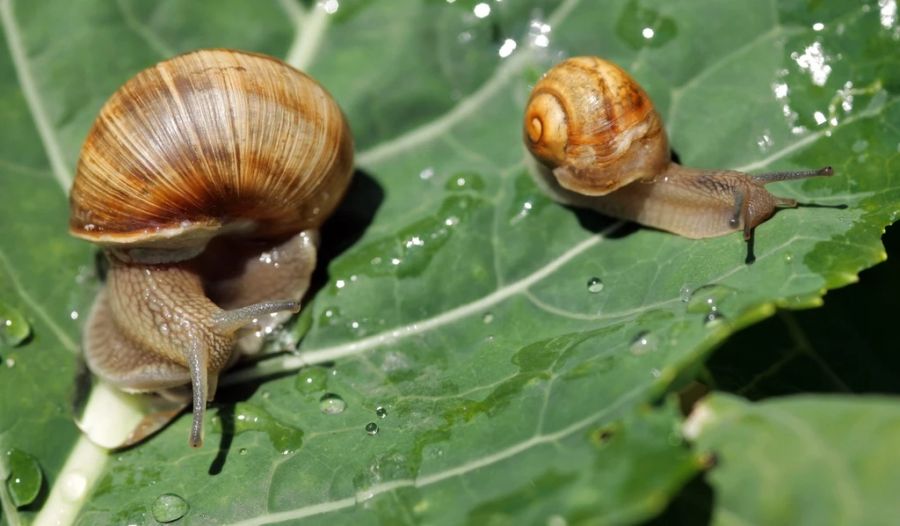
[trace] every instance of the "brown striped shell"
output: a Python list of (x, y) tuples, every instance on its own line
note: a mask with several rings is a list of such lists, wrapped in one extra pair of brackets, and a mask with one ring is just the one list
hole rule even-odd
[(652, 179), (663, 172), (670, 162), (670, 154), (666, 135), (659, 116), (646, 93), (631, 76), (614, 64), (596, 57), (577, 57), (566, 60), (550, 69), (533, 88), (526, 108), (524, 122), (524, 137), (527, 148), (541, 163), (550, 168), (563, 188), (587, 195), (605, 195), (637, 179)]
[(345, 119), (332, 97), (313, 79), (273, 57), (233, 50), (213, 49), (192, 52), (172, 58), (140, 72), (110, 97), (95, 121), (82, 150), (71, 195), (70, 233), (137, 260), (158, 261), (186, 259), (200, 252), (211, 238), (226, 232), (240, 231), (259, 238), (270, 238), (319, 227), (337, 205), (349, 183), (353, 163), (352, 138)]

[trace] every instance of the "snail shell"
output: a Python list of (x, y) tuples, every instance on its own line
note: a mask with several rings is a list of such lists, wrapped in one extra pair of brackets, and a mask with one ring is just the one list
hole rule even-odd
[(140, 261), (174, 261), (197, 256), (214, 236), (238, 230), (254, 236), (270, 238), (318, 227), (338, 204), (349, 182), (352, 164), (352, 138), (340, 109), (327, 92), (310, 77), (269, 56), (216, 48), (181, 55), (140, 72), (117, 91), (102, 108), (83, 146), (71, 195), (70, 233), (116, 251), (125, 258)]
[(652, 178), (663, 172), (670, 162), (669, 146), (661, 120), (644, 90), (624, 71), (616, 65), (595, 57), (576, 57), (563, 62), (544, 75), (534, 87), (525, 111), (524, 128), (525, 142), (530, 152), (542, 163), (556, 169), (555, 175), (563, 188), (586, 195), (605, 195), (639, 179)]

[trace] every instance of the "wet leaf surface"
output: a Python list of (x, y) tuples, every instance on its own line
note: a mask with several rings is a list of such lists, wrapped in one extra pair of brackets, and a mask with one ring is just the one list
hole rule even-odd
[[(679, 417), (667, 406), (649, 411), (645, 405), (694, 376), (713, 346), (780, 307), (815, 307), (825, 290), (852, 283), (859, 271), (886, 258), (879, 237), (900, 209), (897, 25), (873, 3), (742, 2), (711, 6), (706, 2), (493, 2), (489, 3), (436, 1), (300, 3), (86, 1), (0, 2), (0, 113), (7, 131), (0, 136), (0, 302), (26, 319), (32, 334), (18, 347), (0, 347), (0, 442), (37, 457), (50, 491), (21, 513), (3, 507), (4, 520), (38, 521), (78, 513), (80, 523), (152, 523), (157, 512), (182, 511), (190, 523), (259, 523), (305, 517), (312, 522), (468, 522), (637, 521), (657, 514), (701, 465), (677, 436)], [(81, 324), (99, 284), (93, 248), (66, 236), (66, 192), (84, 136), (102, 102), (136, 71), (175, 53), (211, 46), (243, 48), (286, 58), (318, 78), (343, 106), (356, 136), (358, 173), (346, 203), (324, 230), (319, 287), (290, 333), (303, 337), (298, 356), (277, 356), (229, 376), (210, 415), (206, 447), (187, 448), (189, 418), (182, 418), (146, 444), (108, 456), (81, 441), (67, 408), (76, 373)], [(685, 165), (765, 171), (833, 165), (835, 178), (772, 186), (778, 194), (822, 206), (783, 211), (756, 230), (756, 264), (744, 265), (745, 246), (739, 235), (695, 242), (559, 206), (540, 193), (529, 175), (518, 121), (532, 82), (561, 56), (603, 54), (632, 72), (644, 85), (664, 117), (674, 150)], [(345, 403), (339, 412), (333, 402), (321, 402), (329, 392)]]
[[(900, 508), (895, 500), (897, 462), (889, 444), (900, 437), (900, 408), (895, 400), (872, 396), (854, 398), (843, 396), (798, 396), (753, 403), (728, 395), (714, 395), (701, 404), (688, 422), (698, 433), (696, 448), (715, 452), (718, 466), (707, 477), (716, 492), (716, 505), (712, 522), (718, 524), (889, 524), (895, 521)], [(811, 502), (816, 504), (797, 507), (790, 503)]]

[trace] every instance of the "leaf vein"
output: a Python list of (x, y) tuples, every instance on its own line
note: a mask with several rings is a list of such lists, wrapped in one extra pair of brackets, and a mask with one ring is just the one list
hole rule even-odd
[(68, 192), (73, 178), (65, 163), (61, 148), (55, 134), (34, 80), (13, 10), (12, 0), (0, 0), (0, 24), (3, 28), (13, 65), (19, 80), (22, 92), (43, 145), (54, 176), (64, 192)]
[(314, 60), (328, 26), (329, 16), (323, 7), (316, 2), (309, 10), (305, 10), (300, 7), (289, 5), (290, 0), (283, 0), (280, 5), (293, 17), (295, 26), (295, 36), (287, 51), (285, 61), (292, 66), (301, 71), (307, 70)]
[[(357, 163), (363, 166), (370, 166), (427, 142), (439, 136), (479, 110), (485, 102), (500, 92), (503, 87), (524, 67), (531, 55), (531, 50), (524, 50), (511, 56), (495, 70), (495, 74), (474, 92), (463, 99), (450, 110), (434, 120), (359, 153)], [(577, 4), (580, 0), (565, 0), (548, 19), (548, 23), (554, 27), (560, 23)]]
[(465, 476), (471, 472), (496, 464), (530, 449), (547, 444), (554, 444), (584, 429), (594, 423), (614, 413), (622, 407), (632, 402), (647, 390), (644, 386), (639, 386), (626, 393), (613, 405), (573, 423), (555, 432), (542, 435), (537, 434), (528, 439), (480, 458), (474, 459), (455, 467), (414, 479), (400, 479), (377, 485), (368, 489), (361, 495), (301, 507), (286, 511), (271, 513), (232, 523), (232, 526), (247, 526), (269, 524), (302, 518), (335, 511), (355, 506), (358, 502), (405, 487), (420, 488), (441, 482), (448, 479)]

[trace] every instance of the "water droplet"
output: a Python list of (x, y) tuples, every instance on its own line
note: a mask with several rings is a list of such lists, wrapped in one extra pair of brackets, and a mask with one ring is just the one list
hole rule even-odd
[(488, 312), (489, 313), (485, 313), (482, 319), (483, 323), (488, 324), (492, 323), (494, 319), (494, 315), (492, 313)]
[(419, 174), (419, 178), (422, 180), (426, 180), (430, 179), (434, 176), (435, 172), (433, 168), (431, 167), (425, 167)]
[(506, 58), (510, 56), (515, 50), (517, 46), (517, 43), (514, 39), (506, 38), (498, 51), (498, 55), (502, 58)]
[(322, 312), (319, 321), (320, 325), (327, 326), (333, 326), (339, 323), (341, 318), (342, 314), (341, 310), (337, 307), (326, 307)]
[(328, 373), (326, 369), (318, 366), (311, 366), (303, 369), (298, 373), (295, 383), (295, 388), (304, 394), (308, 394), (325, 390), (327, 386)]
[(319, 1), (319, 5), (323, 10), (326, 14), (331, 15), (337, 12), (340, 6), (339, 0), (325, 0), (320, 2)]
[(339, 395), (332, 393), (325, 393), (320, 399), (319, 403), (321, 412), (327, 415), (333, 415), (342, 413), (346, 408), (346, 403)]
[(9, 346), (17, 346), (26, 340), (29, 335), (31, 330), (28, 323), (20, 312), (4, 303), (0, 302), (0, 345)]
[(239, 455), (246, 455), (248, 451), (247, 448), (240, 448), (239, 451)]
[(726, 317), (714, 307), (707, 313), (704, 319), (704, 325), (709, 326), (715, 325), (724, 321)]
[(420, 247), (424, 246), (425, 242), (421, 237), (417, 235), (412, 235), (404, 244), (406, 248)]
[(733, 294), (734, 290), (726, 286), (715, 284), (710, 284), (697, 288), (691, 295), (687, 307), (687, 311), (691, 313), (699, 313), (706, 314), (714, 307), (718, 307), (720, 302)]
[(5, 466), (8, 477), (6, 481), (7, 490), (15, 506), (20, 508), (33, 502), (39, 493), (43, 480), (42, 472), (36, 458), (16, 448), (6, 451)]
[(635, 355), (641, 355), (655, 350), (657, 346), (657, 340), (649, 331), (643, 331), (635, 336), (630, 345), (630, 352)]
[(529, 29), (529, 36), (533, 46), (541, 48), (548, 48), (550, 41), (550, 35), (552, 26), (540, 20), (532, 20)]
[(828, 62), (832, 59), (825, 51), (821, 43), (817, 41), (804, 48), (802, 55), (800, 52), (793, 52), (790, 56), (801, 69), (808, 72), (814, 84), (818, 86), (824, 86), (832, 70)]
[(785, 263), (791, 263), (793, 260), (793, 256), (791, 253), (787, 253), (784, 255), (784, 259)]
[(722, 300), (732, 294), (733, 290), (727, 287), (719, 285), (707, 285), (697, 289), (691, 297), (688, 303), (687, 311), (693, 313), (700, 313), (704, 315), (703, 321), (704, 325), (709, 326), (725, 320), (724, 314), (720, 311), (719, 304)]
[(634, 49), (638, 49), (646, 47), (659, 47), (667, 43), (677, 35), (677, 26), (674, 19), (661, 15), (658, 11), (644, 7), (639, 0), (631, 0), (624, 8), (616, 24), (616, 29), (618, 36)]
[(652, 369), (651, 369), (650, 373), (653, 378), (658, 378), (661, 376), (661, 372), (659, 369), (655, 368), (654, 368)]
[(386, 408), (382, 406), (378, 406), (375, 410), (375, 414), (380, 418), (384, 418), (386, 417), (388, 413)]
[(151, 512), (155, 520), (161, 523), (168, 523), (173, 522), (183, 517), (189, 510), (189, 504), (181, 497), (171, 493), (161, 495), (156, 499), (151, 508)]
[(774, 141), (770, 130), (766, 129), (759, 138), (758, 136), (756, 143), (761, 152), (765, 152), (769, 150), (774, 145)]
[(233, 418), (233, 427), (236, 434), (240, 434), (245, 432), (260, 431), (266, 433), (273, 446), (279, 451), (287, 449), (298, 449), (302, 444), (303, 434), (302, 430), (282, 423), (273, 416), (263, 409), (248, 403), (238, 403), (235, 407), (235, 412)]
[(7, 368), (12, 368), (14, 367), (16, 363), (15, 359), (10, 357), (5, 360), (5, 364)]
[(374, 422), (370, 422), (365, 426), (365, 430), (368, 434), (373, 436), (377, 434), (379, 432), (379, 428), (377, 424)]
[(484, 18), (491, 14), (491, 9), (490, 5), (484, 2), (482, 2), (477, 4), (473, 7), (473, 11), (474, 15), (478, 18)]
[(895, 0), (879, 0), (879, 14), (880, 22), (883, 28), (888, 29), (895, 28), (894, 37), (897, 35), (895, 26), (897, 21), (897, 4)]
[(682, 303), (688, 303), (691, 297), (692, 293), (692, 289), (687, 285), (683, 285), (679, 291), (679, 296)]
[(602, 281), (599, 277), (591, 277), (587, 282), (587, 288), (589, 292), (594, 294), (598, 293), (602, 291), (604, 287), (604, 283)]
[(472, 172), (463, 172), (450, 177), (445, 186), (446, 189), (451, 191), (470, 190), (479, 190), (483, 189), (485, 185), (484, 180), (479, 174)]

